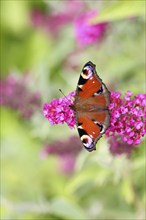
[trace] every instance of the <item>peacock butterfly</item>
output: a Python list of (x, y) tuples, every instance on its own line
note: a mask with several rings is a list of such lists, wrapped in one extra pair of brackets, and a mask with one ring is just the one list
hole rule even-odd
[(74, 104), (70, 106), (75, 112), (76, 119), (76, 123), (79, 135), (84, 147), (90, 152), (94, 150), (96, 150), (96, 143), (105, 132), (109, 126), (110, 122), (110, 114), (108, 108), (108, 107), (110, 100), (110, 93), (105, 85), (97, 74), (95, 67), (97, 67), (90, 61), (85, 64), (83, 68), (78, 82), (75, 96), (75, 100)]

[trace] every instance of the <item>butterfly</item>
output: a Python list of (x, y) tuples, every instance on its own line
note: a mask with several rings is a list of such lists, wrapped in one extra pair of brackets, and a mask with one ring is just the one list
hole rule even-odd
[(73, 104), (69, 107), (75, 111), (76, 123), (79, 135), (84, 147), (90, 152), (94, 150), (96, 150), (96, 144), (97, 142), (105, 132), (109, 126), (110, 124), (110, 114), (108, 108), (108, 106), (110, 102), (110, 93), (105, 85), (97, 74), (96, 69), (96, 65), (90, 61), (85, 64), (83, 68), (77, 85), (74, 104)]

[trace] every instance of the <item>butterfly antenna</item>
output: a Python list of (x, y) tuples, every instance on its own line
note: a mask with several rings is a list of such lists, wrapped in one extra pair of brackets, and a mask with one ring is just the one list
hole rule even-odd
[(69, 100), (62, 91), (63, 90), (59, 89), (60, 93), (66, 98), (66, 100), (70, 101)]
[(63, 93), (61, 89), (59, 89), (59, 90), (64, 97), (66, 97), (64, 93)]

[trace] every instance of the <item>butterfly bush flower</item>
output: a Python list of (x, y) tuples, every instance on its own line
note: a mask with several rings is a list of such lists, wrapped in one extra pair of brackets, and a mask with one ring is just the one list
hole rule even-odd
[(0, 89), (1, 93), (0, 100), (0, 106), (3, 106), (8, 107), (17, 111), (20, 116), (26, 119), (32, 118), (31, 117), (41, 106), (41, 97), (39, 92), (33, 92), (28, 89), (28, 79), (27, 81), (25, 77), (16, 77), (15, 75), (9, 74), (5, 79), (1, 79), (0, 82)]
[(66, 24), (67, 24), (69, 19), (68, 15), (63, 13), (51, 14), (44, 14), (41, 10), (37, 10), (37, 9), (33, 11), (32, 10), (31, 19), (32, 25), (37, 28), (43, 29), (44, 30), (48, 33), (49, 33), (54, 36), (52, 37), (57, 37), (61, 28), (62, 27)]
[(132, 92), (128, 91), (123, 99), (122, 97), (121, 99), (121, 94), (118, 92), (113, 92), (111, 93), (109, 109), (111, 114), (110, 125), (110, 126), (106, 132), (107, 137), (115, 137), (117, 134), (121, 136), (122, 141), (129, 145), (136, 145), (140, 144), (141, 140), (141, 136), (142, 138), (146, 133), (146, 94), (139, 94), (132, 98)]
[(124, 154), (128, 157), (130, 157), (133, 151), (136, 150), (136, 145), (132, 144), (130, 145), (122, 140), (121, 136), (120, 135), (116, 135), (114, 136), (113, 136), (109, 138), (108, 137), (109, 149), (110, 153), (114, 156), (118, 156)]
[[(120, 92), (111, 92), (109, 109), (111, 117), (110, 120), (110, 126), (106, 132), (106, 136), (109, 138), (110, 150), (113, 155), (120, 154), (124, 153), (129, 154), (135, 146), (141, 143), (141, 139), (146, 133), (146, 94), (139, 94), (133, 97), (132, 92), (128, 91), (123, 99)], [(54, 99), (48, 104), (44, 104), (44, 116), (49, 120), (51, 124), (67, 123), (70, 128), (73, 128), (75, 124), (75, 114), (73, 110), (69, 106), (74, 103), (73, 99), (75, 95), (75, 92), (72, 92), (66, 97), (58, 99), (59, 100)]]
[(30, 15), (31, 23), (35, 28), (39, 28), (46, 31), (48, 33), (54, 37), (58, 37), (59, 34), (63, 27), (72, 26), (74, 29), (75, 37), (79, 45), (83, 46), (91, 44), (97, 41), (99, 41), (98, 42), (102, 40), (104, 36), (108, 26), (108, 22), (103, 22), (96, 24), (93, 25), (89, 23), (91, 18), (93, 18), (98, 15), (98, 12), (94, 10), (88, 10), (88, 13), (86, 8), (88, 7), (85, 1), (80, 1), (76, 0), (78, 1), (65, 1), (60, 10), (56, 11), (49, 12), (40, 10), (40, 9), (33, 9)]
[(43, 29), (48, 33), (50, 33), (54, 37), (58, 37), (59, 33), (64, 26), (69, 24), (73, 22), (76, 16), (78, 16), (82, 10), (83, 8), (84, 2), (80, 1), (76, 0), (78, 1), (64, 1), (62, 5), (63, 7), (57, 11), (52, 11), (51, 13), (48, 11), (43, 12), (42, 10), (38, 9), (33, 9), (30, 15), (31, 23), (34, 27)]
[(48, 157), (50, 155), (54, 155), (59, 157), (59, 160), (58, 167), (60, 171), (66, 174), (69, 174), (73, 172), (74, 170), (75, 162), (77, 155), (81, 152), (82, 148), (82, 145), (80, 141), (79, 137), (75, 136), (73, 136), (68, 139), (64, 141), (56, 141), (50, 144), (45, 144), (45, 145), (42, 150), (40, 155), (42, 159), (44, 159)]
[(69, 95), (63, 98), (57, 99), (53, 99), (48, 105), (47, 102), (44, 106), (43, 111), (45, 117), (49, 120), (50, 124), (62, 124), (66, 122), (69, 127), (72, 128), (74, 127), (75, 123), (75, 117), (74, 112), (69, 106), (73, 104), (73, 99), (75, 95), (75, 92), (71, 92)]
[(75, 32), (76, 38), (80, 45), (82, 46), (94, 43), (94, 42), (99, 41), (103, 38), (104, 35), (106, 30), (107, 30), (108, 24), (107, 22), (97, 24), (91, 25), (93, 24), (89, 24), (90, 19), (96, 16), (97, 16), (98, 13), (95, 11), (90, 11), (90, 12), (82, 14), (81, 16), (76, 19), (75, 26)]

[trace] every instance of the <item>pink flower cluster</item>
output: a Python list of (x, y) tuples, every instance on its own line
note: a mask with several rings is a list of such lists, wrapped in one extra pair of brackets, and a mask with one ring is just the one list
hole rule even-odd
[[(128, 91), (123, 99), (121, 97), (121, 93), (117, 92), (111, 92), (110, 103), (109, 108), (111, 116), (110, 122), (110, 126), (106, 132), (106, 136), (109, 137), (110, 149), (113, 155), (124, 153), (129, 154), (134, 146), (140, 144), (142, 138), (146, 133), (146, 94), (139, 94), (132, 98), (132, 92)], [(75, 115), (73, 110), (69, 106), (74, 102), (72, 98), (75, 96), (75, 92), (71, 92), (68, 96), (58, 99), (59, 100), (54, 99), (48, 104), (44, 104), (44, 116), (49, 120), (51, 124), (67, 123), (70, 128), (73, 128), (75, 124)]]
[(126, 156), (130, 157), (133, 151), (136, 150), (136, 146), (132, 144), (130, 145), (123, 141), (120, 135), (115, 136), (117, 135), (113, 136), (109, 138), (108, 137), (109, 149), (110, 153), (114, 156), (121, 156), (119, 155), (125, 154)]
[(58, 10), (50, 12), (52, 13), (45, 11), (45, 12), (39, 9), (34, 9), (31, 13), (31, 22), (34, 27), (38, 27), (42, 29), (42, 28), (55, 37), (58, 37), (59, 33), (64, 26), (70, 23), (74, 20), (77, 15), (81, 13), (84, 3), (84, 2), (74, 0), (76, 1), (70, 1), (62, 2), (62, 7), (57, 11)]
[(62, 124), (66, 122), (70, 128), (73, 128), (75, 124), (75, 118), (74, 111), (69, 107), (72, 103), (73, 105), (73, 99), (75, 95), (75, 92), (71, 92), (69, 95), (63, 98), (58, 99), (54, 99), (48, 104), (44, 104), (43, 112), (45, 117), (49, 120), (50, 124), (57, 124), (61, 123)]
[(57, 12), (55, 11), (50, 13), (48, 12), (44, 12), (39, 9), (34, 9), (31, 14), (31, 22), (34, 27), (43, 29), (53, 36), (54, 37), (58, 37), (59, 34), (63, 27), (69, 25), (73, 27), (74, 29), (75, 37), (80, 46), (85, 46), (91, 44), (97, 41), (97, 42), (102, 40), (104, 36), (108, 26), (108, 22), (104, 22), (97, 24), (93, 25), (89, 23), (91, 18), (93, 18), (98, 15), (98, 12), (94, 10), (88, 10), (87, 12), (87, 6), (85, 1), (66, 1), (64, 5), (63, 10), (62, 8)]
[(107, 28), (108, 24), (107, 22), (97, 24), (93, 25), (89, 24), (90, 19), (98, 15), (96, 11), (90, 11), (90, 12), (83, 14), (79, 17), (77, 19), (75, 23), (75, 32), (76, 38), (80, 45), (82, 46), (86, 45), (91, 44), (97, 41), (97, 40), (100, 41), (103, 37)]
[(42, 98), (41, 100), (41, 94), (37, 91), (30, 91), (28, 84), (30, 83), (28, 75), (26, 76), (27, 75), (20, 76), (9, 74), (5, 79), (1, 79), (0, 82), (0, 93), (1, 91), (0, 100), (0, 106), (3, 106), (8, 107), (17, 111), (20, 116), (25, 119), (29, 119), (39, 110), (40, 110)]
[(110, 126), (105, 134), (109, 137), (114, 137), (118, 135), (120, 135), (121, 138), (123, 142), (127, 143), (129, 145), (136, 145), (140, 144), (141, 140), (141, 136), (142, 138), (146, 133), (146, 94), (139, 94), (132, 98), (132, 92), (128, 91), (123, 99), (122, 97), (121, 99), (121, 93), (117, 92), (113, 92), (111, 93), (109, 109), (111, 114)]

